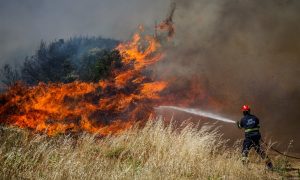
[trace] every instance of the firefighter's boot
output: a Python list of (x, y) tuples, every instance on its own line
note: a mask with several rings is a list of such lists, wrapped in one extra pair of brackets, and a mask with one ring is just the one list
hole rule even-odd
[(270, 159), (269, 158), (266, 162), (266, 167), (267, 169), (272, 171), (273, 169), (273, 165)]
[(248, 157), (246, 156), (242, 156), (242, 161), (243, 165), (247, 165), (249, 162)]

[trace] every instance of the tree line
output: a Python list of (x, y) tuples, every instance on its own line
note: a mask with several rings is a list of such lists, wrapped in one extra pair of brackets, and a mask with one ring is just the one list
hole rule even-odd
[(114, 49), (119, 42), (117, 40), (101, 38), (102, 37), (75, 37), (67, 40), (62, 39), (56, 40), (48, 44), (44, 41), (41, 42), (38, 48), (32, 56), (25, 58), (22, 64), (19, 68), (14, 68), (8, 64), (4, 64), (0, 69), (0, 80), (4, 87), (8, 87), (19, 81), (21, 81), (29, 85), (35, 85), (40, 82), (50, 83), (51, 82), (58, 82), (67, 83), (79, 80), (89, 82), (95, 82), (108, 77), (111, 71), (111, 68), (121, 66), (121, 56), (118, 51)]

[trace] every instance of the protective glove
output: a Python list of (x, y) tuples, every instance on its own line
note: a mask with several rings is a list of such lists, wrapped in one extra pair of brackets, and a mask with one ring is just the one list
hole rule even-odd
[(238, 128), (241, 128), (240, 123), (239, 121), (236, 121), (236, 124)]

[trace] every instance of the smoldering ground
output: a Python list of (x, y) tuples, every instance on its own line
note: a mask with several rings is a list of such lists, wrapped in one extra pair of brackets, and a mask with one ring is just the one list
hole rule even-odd
[[(239, 110), (242, 104), (250, 104), (253, 113), (260, 117), (264, 135), (280, 143), (282, 148), (286, 147), (290, 140), (294, 140), (293, 145), (293, 151), (300, 152), (300, 135), (299, 131), (300, 125), (300, 82), (299, 78), (300, 72), (300, 2), (296, 0), (281, 1), (277, 0), (264, 1), (254, 0), (227, 0), (223, 1), (215, 0), (188, 1), (177, 0), (177, 8), (175, 16), (176, 31), (175, 46), (168, 51), (167, 62), (157, 67), (165, 78), (180, 77), (181, 81), (176, 82), (185, 85), (186, 80), (198, 77), (207, 94), (217, 99), (221, 104), (221, 111), (227, 115), (237, 118), (241, 114)], [(164, 73), (166, 68), (171, 69), (168, 73)]]

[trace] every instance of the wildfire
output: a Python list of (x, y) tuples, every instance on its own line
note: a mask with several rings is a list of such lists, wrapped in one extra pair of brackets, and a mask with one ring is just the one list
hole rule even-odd
[[(84, 131), (101, 135), (117, 134), (131, 127), (138, 121), (145, 122), (154, 111), (154, 106), (172, 104), (191, 105), (195, 102), (215, 102), (205, 96), (201, 89), (200, 84), (196, 81), (182, 81), (176, 78), (167, 82), (154, 80), (149, 73), (145, 73), (145, 69), (163, 59), (164, 55), (160, 42), (168, 40), (174, 35), (173, 16), (175, 9), (175, 3), (172, 3), (170, 12), (166, 19), (155, 28), (163, 31), (167, 31), (167, 37), (161, 36), (156, 36), (142, 35), (143, 28), (141, 26), (139, 32), (134, 35), (131, 41), (119, 44), (116, 49), (120, 54), (122, 58), (122, 67), (112, 69), (111, 75), (108, 79), (100, 81), (96, 83), (91, 83), (76, 81), (68, 84), (58, 83), (39, 83), (37, 86), (29, 87), (21, 83), (11, 87), (8, 91), (0, 96), (0, 123), (4, 124), (17, 126), (21, 128), (29, 128), (36, 132), (44, 132), (50, 135), (55, 135), (61, 133), (76, 132), (80, 132)], [(178, 88), (173, 81), (180, 81), (186, 84)]]
[(121, 53), (123, 65), (121, 69), (114, 69), (112, 73), (112, 77), (105, 81), (101, 81), (97, 83), (89, 83), (76, 81), (68, 84), (58, 83), (40, 83), (36, 86), (32, 87), (27, 87), (20, 83), (12, 87), (4, 94), (0, 98), (2, 106), (0, 108), (0, 122), (5, 124), (14, 125), (23, 128), (29, 128), (37, 132), (45, 132), (50, 135), (69, 132), (76, 132), (85, 131), (102, 135), (114, 133), (118, 133), (130, 127), (137, 121), (142, 121), (147, 120), (153, 111), (153, 106), (156, 100), (160, 99), (159, 93), (166, 88), (167, 83), (162, 81), (155, 81), (149, 77), (143, 75), (143, 70), (148, 66), (162, 59), (163, 55), (159, 50), (161, 45), (154, 37), (148, 36), (143, 37), (140, 33), (136, 33), (130, 42), (121, 43), (116, 49)]

